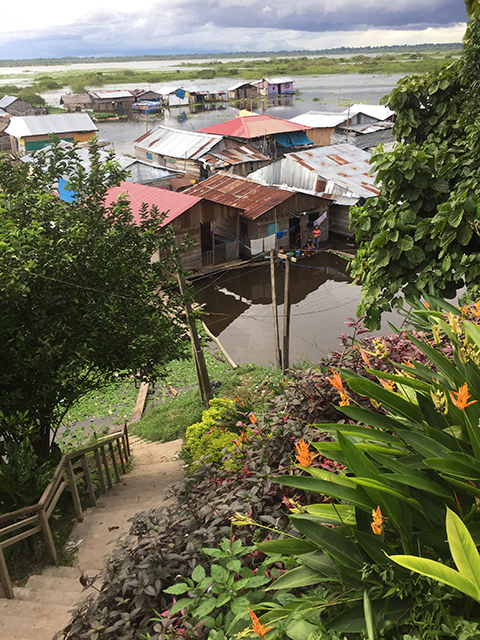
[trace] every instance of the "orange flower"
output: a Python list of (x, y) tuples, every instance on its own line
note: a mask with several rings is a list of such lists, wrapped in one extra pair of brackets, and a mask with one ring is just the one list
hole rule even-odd
[(256, 424), (257, 424), (257, 420), (258, 421), (256, 416), (254, 415), (250, 415), (250, 419), (251, 423)]
[(252, 621), (253, 632), (261, 638), (265, 638), (266, 633), (274, 627), (269, 627), (265, 628), (265, 625), (260, 624), (259, 620), (255, 613), (249, 608), (248, 608)]
[(472, 306), (472, 308), (471, 310), (474, 315), (478, 317), (480, 317), (480, 300), (478, 301), (477, 301), (476, 305)]
[(309, 449), (309, 445), (303, 439), (298, 443), (294, 443), (297, 451), (296, 455), (298, 463), (302, 466), (309, 467), (314, 459), (320, 455), (319, 453), (315, 454), (311, 453)]
[(414, 368), (414, 365), (413, 365), (411, 360), (407, 359), (404, 359), (403, 362), (403, 364), (411, 368)]
[(337, 391), (342, 394), (346, 394), (343, 386), (342, 379), (339, 373), (334, 371), (331, 368), (332, 378), (327, 377), (327, 379)]
[(376, 511), (373, 509), (372, 514), (373, 522), (370, 524), (375, 535), (381, 535), (383, 530), (383, 523), (385, 519), (382, 515), (381, 512), (380, 506), (378, 506)]
[(342, 393), (340, 394), (341, 400), (339, 404), (341, 406), (349, 406), (350, 404), (350, 400), (348, 396), (346, 394)]
[(470, 312), (469, 307), (465, 305), (459, 309), (463, 317), (468, 317), (468, 316)]
[(451, 400), (456, 407), (463, 411), (468, 406), (477, 402), (476, 400), (472, 400), (468, 402), (470, 395), (467, 383), (466, 383), (459, 388), (458, 392), (449, 392)]
[(395, 389), (395, 384), (393, 381), (380, 379), (379, 380), (383, 387), (389, 391), (392, 391), (392, 393)]
[(368, 367), (371, 368), (371, 364), (368, 357), (365, 352), (362, 348), (360, 348), (360, 352), (363, 360)]
[(426, 309), (429, 309), (430, 307), (429, 303), (427, 302), (429, 301), (424, 301), (424, 307), (425, 305)]

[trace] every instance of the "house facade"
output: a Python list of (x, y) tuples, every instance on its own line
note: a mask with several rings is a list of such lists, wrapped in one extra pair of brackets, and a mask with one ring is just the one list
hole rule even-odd
[(58, 114), (18, 117), (12, 117), (8, 126), (5, 131), (10, 137), (12, 153), (17, 156), (22, 156), (33, 151), (41, 149), (50, 144), (52, 135), (69, 142), (85, 142), (91, 139), (99, 130), (88, 115), (83, 113), (70, 114)]
[(294, 93), (294, 82), (292, 78), (288, 77), (265, 77), (256, 83), (258, 95), (267, 96), (277, 96), (285, 94), (289, 94), (290, 95)]
[(49, 110), (47, 107), (35, 106), (28, 102), (18, 97), (6, 95), (0, 99), (0, 110), (2, 110), (13, 116), (21, 116), (44, 115), (49, 114)]
[(258, 98), (258, 91), (256, 86), (251, 83), (242, 81), (237, 83), (228, 89), (228, 96), (230, 100), (253, 100)]
[(135, 98), (131, 91), (123, 90), (101, 90), (103, 91), (88, 92), (92, 103), (92, 110), (100, 112), (123, 113), (128, 113), (131, 109), (132, 104), (135, 102)]

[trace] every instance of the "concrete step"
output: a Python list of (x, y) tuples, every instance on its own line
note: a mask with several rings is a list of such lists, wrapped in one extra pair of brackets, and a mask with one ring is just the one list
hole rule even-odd
[(75, 581), (78, 582), (83, 572), (88, 576), (93, 576), (98, 574), (101, 572), (101, 568), (87, 568), (75, 566), (49, 566), (44, 569), (41, 575), (44, 576), (49, 576), (66, 578), (70, 578)]
[(80, 592), (75, 588), (71, 590), (64, 589), (35, 589), (27, 587), (14, 587), (14, 592), (15, 600), (20, 601), (26, 601), (34, 603), (51, 604), (56, 604), (61, 603), (69, 608), (73, 608), (73, 606), (82, 600), (90, 593), (91, 589), (85, 590), (85, 592)]
[(39, 640), (42, 636), (50, 640), (54, 634), (68, 624), (70, 617), (69, 611), (71, 605), (60, 602), (56, 604), (48, 604), (18, 600), (12, 600), (0, 599), (0, 632), (2, 640), (7, 640), (25, 637), (31, 640)]
[(29, 589), (48, 590), (52, 589), (52, 590), (81, 593), (83, 587), (78, 580), (74, 580), (70, 578), (55, 576), (51, 574), (47, 575), (39, 574), (41, 575), (32, 575), (28, 580), (26, 586)]

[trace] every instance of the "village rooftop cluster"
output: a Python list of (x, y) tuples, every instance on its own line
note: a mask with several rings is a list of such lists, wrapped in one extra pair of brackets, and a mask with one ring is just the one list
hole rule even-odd
[[(322, 244), (327, 241), (330, 231), (346, 236), (350, 235), (349, 208), (379, 194), (379, 190), (370, 171), (371, 150), (379, 143), (391, 144), (394, 113), (386, 106), (356, 104), (341, 113), (312, 111), (288, 120), (268, 115), (239, 110), (236, 118), (194, 132), (157, 125), (134, 141), (135, 157), (115, 156), (121, 166), (129, 171), (129, 179), (108, 192), (107, 204), (114, 203), (121, 194), (128, 196), (134, 217), (139, 215), (142, 202), (168, 212), (164, 224), (172, 225), (179, 239), (187, 233), (196, 240), (182, 257), (183, 268), (195, 271), (250, 258), (270, 250), (296, 251), (304, 245), (316, 225), (320, 226)], [(294, 88), (291, 78), (265, 78), (257, 82), (240, 82), (223, 92), (213, 87), (169, 86), (153, 91), (127, 90), (99, 91), (61, 97), (66, 113), (51, 114), (17, 97), (5, 96), (0, 100), (0, 149), (25, 162), (35, 162), (35, 151), (47, 148), (54, 134), (66, 145), (76, 143), (79, 162), (89, 170), (88, 142), (99, 130), (86, 110), (122, 113), (136, 106), (137, 110), (161, 109), (204, 100), (252, 100), (259, 96), (293, 94)], [(70, 202), (76, 196), (68, 188), (68, 175), (58, 183), (59, 197)], [(101, 141), (102, 153), (107, 156), (108, 141)]]

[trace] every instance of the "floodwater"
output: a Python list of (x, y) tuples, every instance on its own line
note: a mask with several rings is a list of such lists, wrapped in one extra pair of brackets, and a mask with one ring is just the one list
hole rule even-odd
[[(338, 255), (321, 251), (315, 255), (303, 258), (290, 266), (290, 297), (291, 309), (290, 332), (290, 366), (305, 359), (314, 362), (340, 346), (340, 333), (351, 334), (351, 329), (344, 324), (347, 319), (356, 317), (356, 308), (360, 300), (360, 287), (351, 284), (351, 279), (346, 270), (347, 261)], [(214, 274), (198, 279), (194, 283), (196, 303), (205, 304), (205, 322), (213, 334), (217, 336), (235, 362), (253, 362), (266, 366), (275, 365), (275, 354), (272, 303), (272, 293), (269, 260), (243, 269)], [(283, 345), (284, 295), (284, 263), (276, 264), (276, 289), (278, 309), (280, 341)], [(386, 321), (400, 327), (402, 318), (396, 314), (386, 314), (380, 333), (392, 333)], [(352, 250), (352, 246), (333, 237), (333, 244), (337, 249)]]

